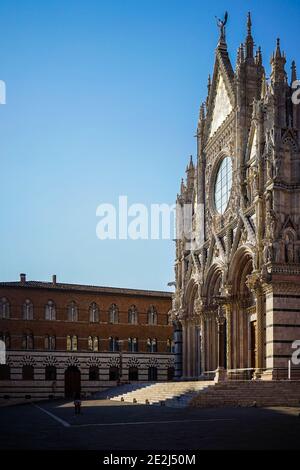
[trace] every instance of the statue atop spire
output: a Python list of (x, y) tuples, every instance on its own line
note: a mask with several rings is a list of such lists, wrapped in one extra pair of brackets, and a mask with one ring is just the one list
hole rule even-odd
[(221, 19), (216, 17), (217, 21), (217, 25), (220, 31), (219, 45), (224, 44), (226, 45), (226, 32), (225, 27), (227, 23), (228, 19), (228, 13), (226, 10), (224, 17), (224, 18), (222, 21)]

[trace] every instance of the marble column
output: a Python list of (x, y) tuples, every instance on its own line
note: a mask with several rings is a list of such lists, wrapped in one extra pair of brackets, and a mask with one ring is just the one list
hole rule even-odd
[(182, 376), (182, 326), (180, 322), (175, 320), (174, 325), (174, 339), (175, 367), (175, 379), (179, 380)]
[(260, 378), (263, 372), (264, 364), (264, 296), (262, 288), (259, 286), (255, 289), (256, 299), (257, 326), (256, 329), (256, 366), (255, 377)]
[(226, 352), (227, 356), (226, 360), (227, 364), (227, 370), (232, 368), (232, 303), (229, 303), (225, 305), (226, 326)]
[(217, 316), (217, 327), (218, 349), (218, 357), (217, 355), (218, 362), (218, 366), (216, 372), (215, 378), (215, 382), (218, 382), (226, 380), (227, 374), (225, 367), (225, 333), (224, 335), (225, 327), (225, 318), (222, 307), (220, 307)]

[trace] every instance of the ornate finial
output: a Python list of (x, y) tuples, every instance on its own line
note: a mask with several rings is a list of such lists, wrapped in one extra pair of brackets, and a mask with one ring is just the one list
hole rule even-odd
[(275, 54), (273, 52), (272, 61), (271, 59), (272, 71), (271, 75), (272, 81), (273, 82), (287, 82), (287, 75), (285, 71), (285, 67), (286, 61), (285, 55), (281, 53), (280, 43), (280, 39), (278, 37), (277, 42)]
[(251, 15), (249, 11), (247, 18), (247, 32), (246, 45), (245, 43), (246, 49), (246, 59), (253, 59), (254, 41), (253, 42), (252, 31), (252, 26)]
[(205, 118), (205, 105), (203, 102), (200, 107), (200, 119), (202, 122)]
[(267, 84), (266, 77), (265, 73), (263, 73), (262, 82), (261, 93), (261, 97), (262, 99), (266, 96), (267, 92)]
[(292, 61), (292, 65), (291, 68), (292, 72), (291, 77), (291, 83), (295, 82), (297, 79), (297, 74), (296, 65), (295, 61)]
[(258, 65), (262, 65), (262, 55), (261, 48), (259, 45), (259, 47), (256, 54), (256, 64)]
[(185, 190), (185, 188), (184, 179), (182, 178), (181, 182), (181, 186), (180, 191), (181, 189), (181, 194), (183, 194)]
[(219, 45), (224, 44), (226, 44), (226, 34), (225, 27), (227, 23), (228, 19), (228, 12), (226, 11), (224, 16), (224, 20), (222, 20), (216, 17), (217, 21), (217, 25), (220, 31)]
[(244, 61), (244, 46), (245, 45), (241, 44), (238, 49), (237, 56), (237, 65), (239, 65), (243, 63)]
[(252, 30), (251, 32), (252, 27), (251, 12), (248, 12), (247, 21), (247, 30), (249, 37), (252, 34)]
[(209, 95), (211, 87), (211, 78), (210, 73), (208, 77), (208, 82), (207, 86), (208, 90), (208, 95)]
[(277, 38), (276, 45), (275, 59), (276, 58), (281, 58), (280, 40), (280, 38)]

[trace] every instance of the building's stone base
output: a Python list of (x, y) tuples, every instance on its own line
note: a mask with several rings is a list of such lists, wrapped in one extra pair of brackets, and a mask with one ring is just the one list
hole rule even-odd
[[(10, 380), (0, 380), (0, 400), (22, 399), (26, 401), (63, 398), (65, 394), (65, 371), (70, 367), (74, 366), (80, 370), (81, 388), (82, 395), (87, 397), (94, 393), (118, 385), (118, 380), (110, 381), (109, 373), (110, 367), (120, 367), (120, 353), (91, 353), (56, 351), (14, 351), (8, 352), (7, 361), (10, 367)], [(174, 358), (172, 354), (148, 353), (124, 353), (122, 355), (122, 383), (129, 382), (129, 367), (136, 367), (138, 371), (138, 382), (148, 382), (148, 368), (157, 368), (157, 381), (168, 381), (168, 368), (174, 367)], [(34, 368), (34, 380), (22, 380), (22, 366), (30, 363)], [(45, 369), (47, 365), (54, 365), (56, 369), (56, 380), (45, 380)], [(99, 368), (99, 380), (90, 380), (89, 369), (94, 366)]]

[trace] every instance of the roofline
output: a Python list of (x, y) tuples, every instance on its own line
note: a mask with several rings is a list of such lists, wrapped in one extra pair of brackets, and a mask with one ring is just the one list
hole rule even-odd
[(136, 289), (109, 287), (101, 286), (85, 285), (62, 283), (55, 283), (40, 281), (27, 281), (25, 282), (13, 281), (11, 282), (0, 282), (0, 287), (12, 288), (29, 289), (42, 289), (62, 291), (92, 292), (102, 294), (117, 294), (126, 295), (147, 296), (156, 297), (171, 298), (173, 294), (172, 292), (164, 291), (159, 291)]

